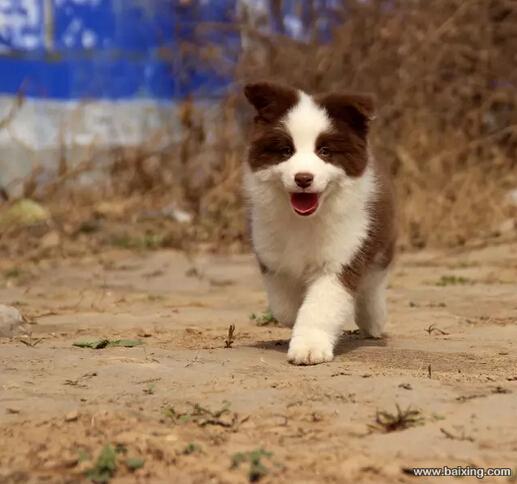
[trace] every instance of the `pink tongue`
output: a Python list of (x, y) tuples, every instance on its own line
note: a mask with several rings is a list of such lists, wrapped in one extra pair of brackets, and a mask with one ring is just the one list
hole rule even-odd
[(291, 203), (293, 207), (296, 212), (302, 215), (310, 215), (317, 209), (318, 205), (318, 195), (314, 193), (292, 193), (291, 196)]

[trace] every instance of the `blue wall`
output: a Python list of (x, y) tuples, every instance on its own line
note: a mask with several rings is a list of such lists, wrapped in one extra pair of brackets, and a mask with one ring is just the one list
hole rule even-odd
[[(4, 0), (0, 0), (0, 94), (12, 95), (21, 91), (26, 97), (62, 100), (77, 99), (121, 99), (144, 98), (172, 100), (191, 94), (204, 98), (220, 96), (232, 81), (232, 72), (241, 44), (241, 38), (234, 22), (239, 8), (245, 4), (259, 12), (268, 12), (270, 0)], [(302, 0), (283, 0), (283, 17), (280, 22), (271, 15), (266, 30), (277, 31), (302, 41), (310, 40), (306, 26), (310, 16), (316, 15), (319, 38), (328, 38), (332, 26), (339, 18), (334, 13), (344, 0), (315, 0), (312, 14), (308, 9), (309, 2)], [(218, 54), (214, 57), (201, 59), (190, 46), (215, 46)]]
[[(15, 94), (21, 90), (28, 97), (56, 99), (124, 99), (137, 97), (167, 99), (182, 97), (190, 93), (206, 96), (218, 96), (230, 81), (230, 72), (221, 72), (217, 65), (233, 64), (240, 42), (239, 34), (227, 26), (232, 22), (235, 9), (235, 0), (188, 2), (165, 0), (51, 0), (45, 9), (45, 0), (3, 0), (0, 4), (0, 93)], [(212, 64), (199, 61), (190, 49), (184, 49), (185, 43), (205, 45), (208, 40), (219, 45), (223, 58)], [(205, 25), (201, 32), (198, 27)]]

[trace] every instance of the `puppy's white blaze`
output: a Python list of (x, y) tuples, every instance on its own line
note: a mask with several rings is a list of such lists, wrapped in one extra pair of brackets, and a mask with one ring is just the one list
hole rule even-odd
[(323, 132), (330, 130), (332, 126), (331, 120), (324, 109), (316, 104), (311, 97), (300, 90), (298, 103), (288, 112), (283, 123), (293, 140), (294, 147), (296, 152), (314, 152), (315, 144), (317, 137)]
[(316, 104), (312, 98), (300, 90), (298, 103), (287, 113), (283, 121), (284, 127), (292, 138), (295, 154), (287, 161), (278, 165), (277, 169), (280, 174), (285, 188), (291, 192), (300, 190), (293, 179), (297, 173), (306, 172), (313, 174), (314, 178), (310, 191), (320, 193), (324, 191), (331, 180), (336, 178), (338, 169), (320, 159), (315, 152), (317, 139), (320, 134), (332, 129), (332, 123), (324, 108)]

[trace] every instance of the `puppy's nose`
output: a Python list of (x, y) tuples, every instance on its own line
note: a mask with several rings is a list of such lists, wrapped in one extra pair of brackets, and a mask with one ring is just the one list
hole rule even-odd
[(294, 178), (296, 183), (299, 187), (304, 189), (309, 187), (312, 183), (314, 177), (312, 174), (304, 172), (300, 172), (302, 173), (297, 173)]

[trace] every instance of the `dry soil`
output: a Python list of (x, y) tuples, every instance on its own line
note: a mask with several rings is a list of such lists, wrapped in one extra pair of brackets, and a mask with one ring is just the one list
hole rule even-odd
[[(376, 482), (415, 482), (408, 469), (417, 466), (499, 466), (517, 469), (517, 243), (508, 243), (475, 248), (401, 255), (389, 287), (390, 322), (385, 340), (366, 340), (348, 330), (333, 362), (313, 367), (295, 367), (285, 361), (289, 330), (270, 324), (260, 327), (249, 315), (263, 313), (267, 304), (253, 256), (194, 256), (172, 251), (137, 252), (110, 251), (94, 256), (21, 263), (14, 269), (11, 261), (0, 288), (0, 302), (17, 306), (30, 321), (31, 337), (0, 339), (0, 483), (88, 482), (85, 473), (94, 466), (101, 451), (108, 444), (118, 451), (112, 482), (170, 483), (241, 482), (261, 478), (265, 483)], [(140, 347), (75, 348), (74, 341), (97, 338), (142, 340)], [(407, 409), (417, 410), (407, 428), (378, 424), (379, 412), (397, 413), (397, 405), (403, 414)], [(133, 472), (126, 464), (127, 458), (143, 458), (143, 467)], [(228, 327), (235, 324), (234, 343), (227, 345)], [(483, 482), (508, 482), (508, 478), (492, 478)]]

